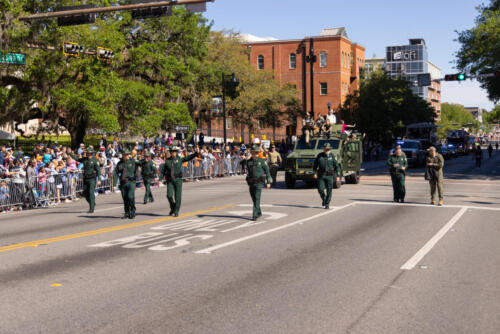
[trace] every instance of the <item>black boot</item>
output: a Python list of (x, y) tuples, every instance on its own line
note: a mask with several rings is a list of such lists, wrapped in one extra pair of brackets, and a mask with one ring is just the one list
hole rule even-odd
[(121, 219), (128, 219), (129, 218), (129, 214), (127, 213), (125, 213)]

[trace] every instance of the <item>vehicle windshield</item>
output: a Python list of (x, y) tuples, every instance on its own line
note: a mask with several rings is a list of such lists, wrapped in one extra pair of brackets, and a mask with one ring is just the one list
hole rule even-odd
[(329, 143), (331, 147), (331, 150), (337, 150), (339, 147), (339, 141), (337, 140), (328, 140), (324, 139), (326, 140), (319, 140), (318, 144), (317, 149), (323, 149), (324, 145), (327, 143)]
[(296, 150), (302, 150), (315, 149), (317, 140), (310, 140), (309, 143), (306, 143), (305, 138), (304, 140), (303, 138), (299, 140), (296, 145)]
[(402, 149), (418, 149), (418, 143), (416, 142), (405, 142), (401, 143), (398, 143), (394, 146), (400, 145)]

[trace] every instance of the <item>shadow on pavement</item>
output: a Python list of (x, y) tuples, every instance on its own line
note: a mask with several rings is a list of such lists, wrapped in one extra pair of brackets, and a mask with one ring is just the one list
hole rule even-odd
[[(398, 204), (391, 200), (384, 201), (386, 200), (363, 199), (349, 199), (353, 201), (359, 202), (359, 204), (363, 204), (363, 202), (372, 203), (393, 203)], [(412, 204), (423, 205), (427, 205), (428, 203), (417, 202), (407, 201), (405, 199), (405, 203), (399, 203), (403, 205), (406, 204)]]
[(207, 218), (205, 217), (214, 218), (227, 218), (245, 220), (252, 220), (248, 217), (231, 215), (209, 215), (203, 214), (201, 215), (197, 215), (197, 217), (202, 218)]
[[(324, 207), (316, 206), (299, 205), (291, 204), (282, 204), (276, 203), (275, 206), (287, 207), (302, 208), (308, 209), (315, 208), (322, 208)], [(321, 199), (317, 200), (320, 201), (320, 200)]]
[(490, 202), (478, 201), (468, 201), (469, 203), (478, 204), (489, 205), (493, 205), (497, 203), (494, 203)]

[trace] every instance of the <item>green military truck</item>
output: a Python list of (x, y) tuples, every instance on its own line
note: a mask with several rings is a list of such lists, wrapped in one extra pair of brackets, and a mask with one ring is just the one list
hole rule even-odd
[(296, 181), (301, 180), (309, 184), (315, 183), (313, 166), (316, 156), (323, 151), (323, 147), (326, 142), (330, 143), (332, 152), (335, 156), (340, 166), (340, 176), (334, 184), (334, 188), (340, 188), (342, 184), (342, 180), (349, 184), (358, 184), (360, 179), (360, 175), (362, 159), (362, 135), (358, 133), (354, 132), (350, 134), (342, 133), (342, 125), (335, 125), (330, 135), (318, 137), (312, 136), (307, 143), (303, 135), (296, 143), (294, 151), (287, 156), (285, 167), (285, 183), (287, 188), (294, 188)]

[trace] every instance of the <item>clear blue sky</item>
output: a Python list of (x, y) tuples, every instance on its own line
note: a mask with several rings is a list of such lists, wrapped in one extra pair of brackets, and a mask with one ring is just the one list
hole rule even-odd
[[(477, 13), (475, 7), (489, 0), (418, 0), (414, 1), (400, 0), (342, 0), (216, 0), (207, 4), (208, 9), (204, 16), (213, 21), (215, 30), (231, 29), (238, 32), (263, 37), (274, 37), (280, 39), (296, 39), (319, 34), (323, 28), (346, 27), (350, 40), (366, 47), (366, 57), (384, 57), (386, 46), (407, 44), (409, 38), (424, 38), (428, 47), (429, 59), (442, 69), (443, 74), (456, 72), (453, 64), (454, 54), (459, 48), (459, 44), (453, 40), (457, 37), (455, 30), (463, 30), (472, 27)], [(442, 82), (442, 101), (462, 104), (466, 106), (478, 106), (489, 110), (493, 109), (493, 103), (487, 99), (487, 95), (479, 86), (477, 82), (467, 81), (462, 83), (454, 82)]]

